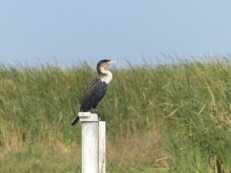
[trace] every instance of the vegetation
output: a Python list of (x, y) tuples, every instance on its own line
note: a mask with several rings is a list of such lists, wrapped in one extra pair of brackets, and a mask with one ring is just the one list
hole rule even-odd
[[(171, 64), (150, 67), (144, 66), (135, 67), (131, 66), (127, 69), (113, 69), (114, 77), (106, 95), (100, 104), (98, 108), (107, 122), (107, 173), (122, 173), (139, 172), (143, 173), (164, 172), (231, 172), (231, 61), (226, 57), (218, 60), (213, 60), (170, 63)], [(75, 112), (78, 112), (80, 100), (88, 82), (96, 75), (96, 71), (86, 64), (63, 69), (48, 65), (41, 65), (37, 67), (8, 67), (1, 65), (0, 70), (0, 172), (81, 172), (81, 152), (80, 123), (73, 127), (69, 126), (75, 117)]]

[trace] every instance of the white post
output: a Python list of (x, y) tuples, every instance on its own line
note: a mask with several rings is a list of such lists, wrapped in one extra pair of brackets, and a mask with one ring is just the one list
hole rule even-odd
[(100, 121), (98, 120), (98, 116), (96, 113), (84, 112), (79, 112), (78, 116), (79, 116), (80, 120), (82, 123), (82, 173), (105, 173), (106, 171), (106, 122), (104, 121)]
[(88, 112), (81, 112), (78, 114), (82, 123), (82, 173), (98, 173), (98, 118), (97, 114)]
[(99, 121), (99, 173), (106, 173), (106, 122), (104, 121)]

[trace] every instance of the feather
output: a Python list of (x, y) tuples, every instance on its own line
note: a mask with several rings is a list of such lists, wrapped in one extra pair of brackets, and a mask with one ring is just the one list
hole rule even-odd
[(84, 111), (83, 112), (90, 110), (92, 107), (95, 108), (101, 99), (102, 99), (106, 92), (107, 86), (105, 86), (104, 82), (101, 81), (99, 76), (98, 76), (90, 83), (85, 91), (84, 95), (81, 102), (80, 111)]

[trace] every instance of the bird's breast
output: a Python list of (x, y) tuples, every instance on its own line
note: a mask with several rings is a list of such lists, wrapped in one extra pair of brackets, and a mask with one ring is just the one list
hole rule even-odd
[(104, 83), (109, 84), (111, 82), (113, 75), (112, 77), (112, 73), (107, 73), (107, 74), (101, 77), (100, 78), (101, 83), (102, 82), (106, 82)]

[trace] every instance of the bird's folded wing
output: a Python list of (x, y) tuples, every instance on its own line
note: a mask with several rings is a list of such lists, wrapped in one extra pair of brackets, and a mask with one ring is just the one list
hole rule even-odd
[[(81, 103), (81, 107), (85, 104), (88, 99), (95, 93), (98, 88), (101, 81), (100, 81), (99, 77), (96, 77), (88, 86), (85, 91), (84, 95), (83, 95)], [(81, 108), (80, 109), (81, 111)]]

